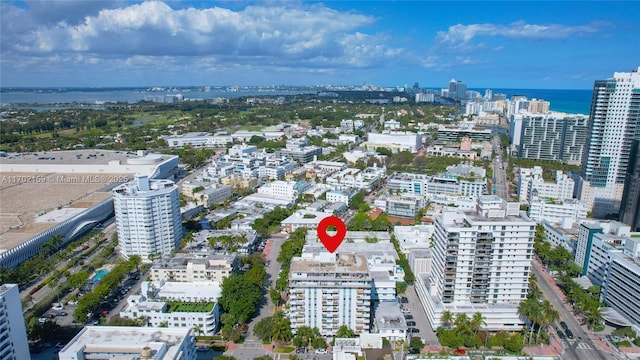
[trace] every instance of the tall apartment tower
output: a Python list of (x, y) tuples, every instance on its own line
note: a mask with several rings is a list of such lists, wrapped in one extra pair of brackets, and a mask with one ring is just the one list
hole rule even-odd
[(115, 215), (116, 219), (120, 253), (125, 259), (133, 255), (140, 255), (143, 261), (148, 261), (150, 256), (167, 255), (173, 250), (179, 247), (179, 243), (183, 235), (179, 202), (179, 190), (175, 183), (169, 180), (151, 180), (146, 176), (137, 176), (133, 182), (120, 185), (113, 190)]
[(11, 359), (30, 359), (30, 354), (28, 344), (26, 328), (24, 322), (22, 307), (19, 294), (18, 286), (15, 284), (4, 284), (0, 286), (0, 360)]
[(477, 212), (445, 211), (436, 218), (433, 253), (433, 266), (431, 276), (426, 284), (422, 282), (417, 286), (418, 293), (424, 300), (424, 306), (431, 324), (434, 329), (441, 325), (441, 318), (444, 311), (449, 311), (454, 315), (464, 313), (471, 318), (475, 312), (483, 313), (488, 330), (518, 330), (524, 325), (518, 314), (518, 305), (527, 295), (535, 228), (535, 222), (519, 217), (519, 203), (509, 203), (494, 195), (486, 195), (479, 198)]
[(290, 313), (291, 326), (294, 330), (302, 326), (317, 327), (322, 335), (329, 336), (335, 335), (340, 326), (345, 325), (357, 333), (366, 333), (370, 331), (372, 279), (365, 256), (360, 254), (339, 254), (321, 253), (312, 257), (297, 257), (292, 259), (289, 277)]
[(632, 141), (640, 138), (640, 131), (638, 123), (640, 122), (640, 65), (636, 70), (629, 72), (615, 72), (612, 78), (605, 80), (597, 80), (594, 85), (589, 122), (589, 133), (583, 161), (582, 175), (578, 185), (579, 198), (583, 201), (596, 217), (603, 217), (610, 214), (616, 214), (620, 211), (625, 179), (630, 162), (634, 160), (630, 158)]
[(457, 80), (453, 79), (449, 82), (449, 87), (448, 91), (449, 97), (456, 99), (466, 99), (466, 94), (467, 88), (466, 84), (460, 81), (455, 81)]

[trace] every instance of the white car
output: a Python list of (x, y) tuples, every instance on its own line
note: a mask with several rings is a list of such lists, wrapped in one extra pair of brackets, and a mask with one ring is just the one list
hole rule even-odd
[(404, 313), (410, 313), (410, 310), (406, 308), (402, 308), (401, 311)]
[(327, 354), (327, 350), (325, 349), (316, 349), (315, 352), (317, 354)]
[(52, 307), (53, 310), (59, 311), (64, 309), (63, 305), (60, 303), (54, 303)]

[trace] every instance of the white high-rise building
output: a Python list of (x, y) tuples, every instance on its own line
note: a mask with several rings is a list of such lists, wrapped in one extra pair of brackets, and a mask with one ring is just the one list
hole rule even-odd
[(317, 327), (321, 334), (328, 336), (335, 335), (340, 326), (345, 325), (357, 333), (368, 333), (370, 328), (372, 289), (372, 279), (365, 255), (347, 253), (343, 254), (333, 254), (326, 252), (305, 257), (297, 257), (292, 260), (289, 277), (290, 313), (291, 326), (294, 330), (302, 326)]
[(24, 322), (22, 307), (20, 299), (18, 286), (15, 284), (4, 284), (0, 286), (0, 360), (19, 359), (30, 359), (30, 354), (28, 344), (26, 328)]
[(133, 255), (140, 255), (143, 261), (149, 261), (149, 255), (167, 255), (179, 247), (179, 243), (183, 235), (179, 202), (179, 188), (171, 180), (151, 180), (146, 176), (137, 176), (134, 182), (120, 185), (113, 190), (115, 215), (116, 219), (120, 253), (123, 257), (128, 258)]
[(631, 161), (630, 156), (632, 140), (640, 138), (640, 134), (638, 130), (640, 117), (640, 65), (636, 70), (629, 72), (615, 72), (612, 78), (605, 80), (597, 80), (594, 85), (589, 122), (589, 131), (587, 145), (583, 162), (582, 176), (578, 185), (578, 196), (597, 217), (603, 217), (609, 214), (619, 213), (627, 169)]
[(454, 315), (464, 313), (471, 318), (475, 312), (482, 312), (489, 330), (519, 330), (524, 325), (518, 313), (519, 303), (526, 298), (533, 250), (533, 240), (536, 224), (519, 216), (518, 204), (507, 202), (493, 195), (479, 197), (477, 212), (445, 211), (436, 218), (434, 239), (432, 272), (430, 277), (422, 277), (417, 281), (416, 288), (434, 330), (441, 325), (442, 312), (449, 311)]

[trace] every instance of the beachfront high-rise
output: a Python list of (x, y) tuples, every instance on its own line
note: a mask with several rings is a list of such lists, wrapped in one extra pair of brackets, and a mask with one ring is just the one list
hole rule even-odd
[(640, 66), (632, 72), (615, 72), (611, 79), (595, 81), (592, 98), (589, 122), (589, 130), (583, 163), (582, 175), (578, 185), (578, 197), (583, 201), (596, 217), (603, 217), (610, 214), (619, 214), (627, 169), (631, 161), (630, 157), (632, 140), (640, 138), (640, 77)]
[(179, 190), (175, 183), (169, 180), (151, 180), (146, 176), (137, 176), (135, 181), (117, 186), (113, 191), (115, 215), (116, 219), (120, 253), (123, 257), (128, 258), (133, 255), (140, 255), (143, 261), (148, 261), (150, 256), (167, 255), (173, 250), (179, 247), (179, 243), (183, 235), (179, 202)]
[(27, 338), (27, 333), (24, 321), (18, 286), (15, 284), (2, 284), (0, 287), (0, 359), (29, 359), (30, 355)]

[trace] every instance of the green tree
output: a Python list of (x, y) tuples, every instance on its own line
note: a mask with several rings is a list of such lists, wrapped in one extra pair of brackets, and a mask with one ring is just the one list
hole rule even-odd
[(420, 338), (421, 337), (412, 337), (409, 344), (411, 348), (416, 349), (422, 349), (424, 346), (424, 344)]
[(441, 320), (445, 327), (450, 328), (453, 322), (454, 318), (454, 317), (451, 311), (447, 310), (442, 313)]
[(222, 290), (222, 295), (220, 299), (220, 303), (224, 312), (232, 316), (236, 323), (241, 324), (245, 324), (255, 311), (261, 297), (261, 287), (255, 283), (241, 275), (233, 275), (224, 279), (221, 286)]
[(346, 325), (341, 325), (343, 326), (340, 326), (336, 333), (336, 338), (352, 338), (356, 337), (356, 336), (355, 332)]
[(481, 312), (475, 312), (470, 322), (471, 329), (473, 330), (474, 334), (477, 334), (480, 329), (481, 329), (483, 325), (486, 325), (486, 323), (483, 316)]
[(265, 317), (256, 323), (253, 329), (253, 334), (262, 340), (271, 340), (273, 331), (273, 317)]

